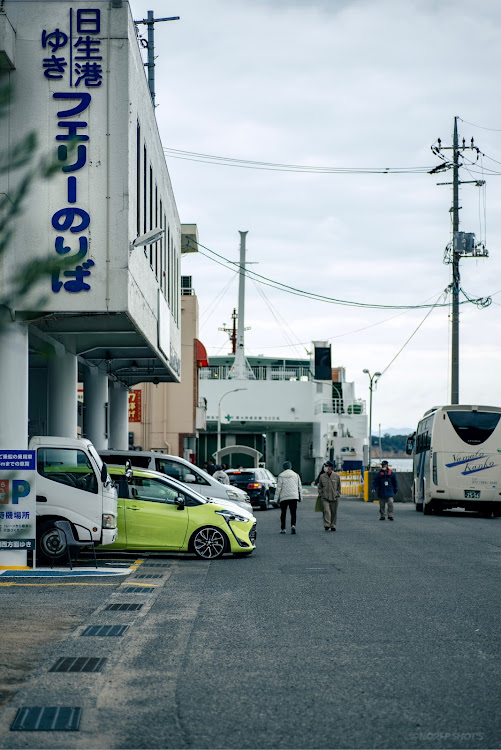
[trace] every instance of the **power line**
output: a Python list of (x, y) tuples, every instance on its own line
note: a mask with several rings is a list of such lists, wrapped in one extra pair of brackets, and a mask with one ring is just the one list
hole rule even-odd
[[(248, 268), (245, 268), (240, 270), (250, 278), (254, 278), (262, 284), (296, 296), (327, 303), (366, 309), (412, 310), (417, 309), (426, 309), (436, 306), (431, 304), (409, 305), (393, 305), (365, 303), (329, 297), (320, 294), (299, 289), (271, 279)], [(225, 268), (239, 266), (238, 262), (233, 261), (218, 253), (208, 248), (195, 240), (188, 238), (188, 243), (193, 243), (222, 260), (217, 260), (198, 249), (200, 254)], [(468, 304), (467, 300), (458, 304)], [(446, 303), (438, 306), (447, 307)]]
[(286, 164), (212, 155), (163, 147), (164, 153), (172, 158), (219, 165), (250, 169), (302, 173), (331, 174), (427, 174), (431, 167), (343, 167), (321, 166)]
[(387, 366), (383, 370), (380, 377), (382, 377), (387, 371), (395, 361), (400, 354), (405, 348), (428, 318), (436, 307), (443, 306), (438, 304), (438, 300), (442, 297), (447, 295), (447, 289), (445, 291), (441, 293), (436, 302), (427, 313), (426, 315), (400, 349)]

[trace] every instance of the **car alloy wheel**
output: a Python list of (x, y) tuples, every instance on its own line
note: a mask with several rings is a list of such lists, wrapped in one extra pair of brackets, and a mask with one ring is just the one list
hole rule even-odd
[(193, 539), (193, 548), (196, 555), (201, 558), (206, 559), (216, 559), (222, 556), (226, 546), (226, 537), (219, 529), (212, 527), (203, 527), (197, 531)]

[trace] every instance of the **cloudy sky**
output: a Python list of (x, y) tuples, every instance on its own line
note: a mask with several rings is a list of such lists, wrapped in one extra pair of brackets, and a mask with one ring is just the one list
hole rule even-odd
[[(473, 298), (495, 295), (490, 308), (462, 305), (460, 323), (460, 402), (501, 405), (501, 175), (488, 173), (501, 169), (501, 7), (496, 0), (234, 0), (130, 0), (135, 19), (144, 18), (149, 8), (159, 17), (179, 15), (182, 20), (156, 25), (156, 89), (160, 132), (165, 148), (258, 162), (349, 168), (430, 168), (440, 163), (429, 148), (441, 137), (443, 145), (451, 145), (454, 119), (458, 115), (460, 140), (473, 138), (485, 157), (468, 150), (465, 158), (475, 162), (470, 171), (461, 170), (462, 180), (486, 179), (486, 189), (468, 183), (460, 188), (461, 228), (487, 243), (490, 258), (461, 261), (462, 287)], [(197, 223), (200, 243), (229, 259), (238, 260), (239, 230), (247, 230), (248, 259), (257, 273), (299, 289), (349, 301), (400, 306), (434, 303), (450, 282), (450, 267), (443, 264), (444, 249), (451, 239), (451, 187), (435, 184), (452, 180), (452, 171), (430, 176), (425, 169), (405, 174), (315, 173), (255, 169), (167, 157), (181, 221)], [(368, 399), (368, 378), (361, 370), (383, 371), (423, 320), (428, 310), (384, 310), (342, 306), (314, 301), (249, 282), (246, 296), (247, 354), (306, 356), (311, 340), (330, 340), (334, 365), (342, 365), (357, 385), (357, 396)], [(373, 428), (413, 427), (426, 408), (450, 401), (450, 310), (435, 308), (378, 383), (373, 406)], [(191, 275), (200, 304), (200, 336), (211, 355), (230, 351), (226, 335), (217, 329), (229, 321), (237, 299), (238, 281), (234, 272), (199, 254), (184, 256), (182, 274)]]

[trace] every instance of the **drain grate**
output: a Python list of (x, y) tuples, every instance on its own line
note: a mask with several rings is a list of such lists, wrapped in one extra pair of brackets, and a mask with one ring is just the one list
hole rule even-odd
[(141, 568), (159, 567), (164, 568), (166, 569), (170, 567), (170, 565), (165, 563), (159, 563), (147, 562), (141, 564)]
[(106, 607), (104, 611), (136, 611), (140, 610), (143, 606), (143, 604), (123, 603), (114, 603), (116, 604), (111, 604)]
[(83, 636), (96, 636), (100, 637), (113, 636), (121, 636), (125, 633), (129, 626), (127, 625), (93, 625), (88, 627), (80, 634)]
[(10, 728), (13, 731), (78, 731), (81, 717), (82, 709), (78, 707), (21, 707), (18, 711), (14, 720)]
[(135, 574), (134, 579), (134, 580), (139, 579), (159, 579), (163, 578), (163, 575), (159, 573), (144, 573), (142, 574)]
[(86, 657), (60, 657), (49, 671), (50, 672), (100, 672), (104, 666), (107, 660), (106, 658)]
[(124, 593), (151, 593), (156, 589), (153, 587), (133, 586), (129, 586), (122, 589), (123, 594)]

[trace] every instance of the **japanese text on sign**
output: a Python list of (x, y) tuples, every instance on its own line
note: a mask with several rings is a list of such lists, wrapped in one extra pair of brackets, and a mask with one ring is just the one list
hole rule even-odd
[(90, 279), (94, 261), (88, 257), (90, 236), (82, 234), (89, 229), (91, 221), (90, 213), (79, 205), (78, 180), (80, 170), (88, 168), (90, 137), (86, 131), (89, 122), (75, 118), (90, 109), (92, 94), (84, 89), (95, 89), (101, 87), (103, 76), (103, 59), (99, 35), (101, 27), (101, 11), (97, 9), (71, 9), (64, 30), (58, 27), (41, 30), (41, 45), (43, 52), (42, 67), (44, 76), (50, 81), (63, 81), (70, 90), (53, 92), (52, 96), (57, 104), (57, 158), (66, 181), (67, 206), (60, 207), (51, 217), (52, 228), (58, 233), (55, 239), (55, 252), (65, 260), (64, 271), (58, 270), (52, 273), (52, 291), (57, 294), (62, 290), (73, 294), (91, 290)]
[(141, 399), (142, 393), (140, 389), (134, 389), (129, 392), (129, 422), (141, 422), (142, 417), (141, 410)]

